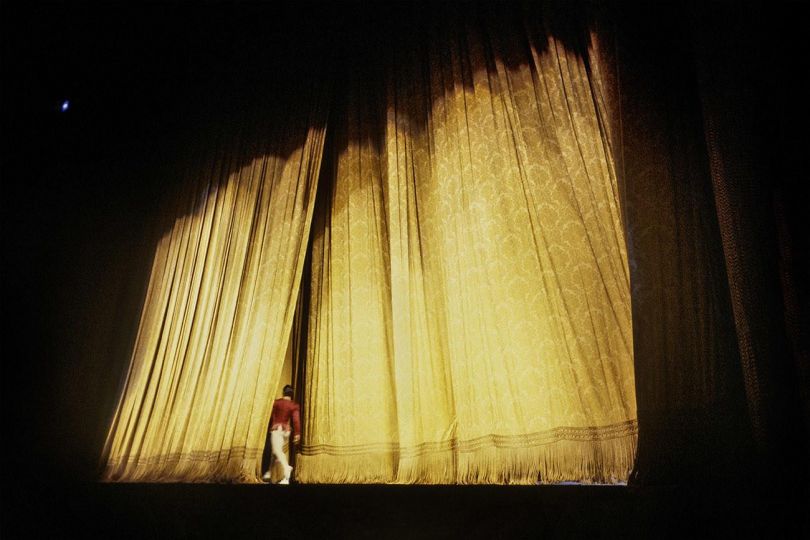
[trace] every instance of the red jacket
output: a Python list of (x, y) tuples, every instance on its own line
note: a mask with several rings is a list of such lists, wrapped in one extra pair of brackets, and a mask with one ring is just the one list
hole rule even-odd
[(274, 401), (271, 418), (271, 430), (279, 426), (284, 427), (285, 431), (290, 431), (290, 420), (292, 419), (293, 436), (298, 436), (300, 433), (300, 408), (298, 404), (290, 399), (281, 398)]

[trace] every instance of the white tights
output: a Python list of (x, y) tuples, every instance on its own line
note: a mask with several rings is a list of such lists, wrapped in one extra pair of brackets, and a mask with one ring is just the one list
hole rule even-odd
[(279, 483), (287, 484), (289, 481), (292, 469), (288, 462), (286, 454), (284, 452), (284, 443), (290, 438), (290, 431), (286, 431), (282, 429), (275, 429), (271, 431), (271, 446), (272, 454), (281, 466), (284, 472), (284, 479)]

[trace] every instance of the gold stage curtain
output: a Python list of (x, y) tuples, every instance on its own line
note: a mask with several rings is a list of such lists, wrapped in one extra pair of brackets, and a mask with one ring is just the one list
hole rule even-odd
[(269, 95), (261, 98), (271, 104), (241, 112), (220, 125), (220, 141), (199, 145), (188, 158), (187, 181), (172, 223), (157, 247), (129, 372), (107, 439), (105, 481), (259, 481), (261, 458), (271, 409), (288, 345), (307, 245), (325, 132), (326, 94), (322, 86), (301, 84), (295, 90), (305, 105)]
[[(396, 470), (397, 417), (394, 399), (395, 376), (393, 372), (391, 299), (389, 273), (387, 221), (383, 196), (383, 159), (380, 154), (378, 126), (374, 126), (373, 102), (380, 102), (373, 92), (357, 80), (347, 90), (348, 104), (332, 110), (331, 148), (335, 154), (325, 158), (324, 177), (334, 179), (330, 189), (323, 187), (313, 226), (311, 283), (304, 409), (306, 416), (304, 453), (298, 456), (298, 481), (365, 482), (389, 482)], [(322, 463), (320, 455), (330, 456)]]
[[(456, 16), (436, 19), (413, 43), (403, 38), (382, 61), (384, 102), (380, 108), (350, 97), (338, 126), (332, 193), (323, 222), (315, 225), (306, 375), (306, 427), (296, 475), (305, 482), (504, 483), (626, 481), (634, 462), (637, 434), (629, 276), (617, 178), (606, 125), (583, 56), (540, 28), (526, 25), (522, 33), (497, 31), (508, 20)], [(361, 82), (373, 78), (359, 70), (349, 85), (351, 96)]]

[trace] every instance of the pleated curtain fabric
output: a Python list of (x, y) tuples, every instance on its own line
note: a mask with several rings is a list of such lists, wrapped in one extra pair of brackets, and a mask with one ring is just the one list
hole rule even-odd
[[(345, 74), (340, 96), (331, 96), (329, 166), (319, 175), (325, 139), (329, 84), (302, 84), (289, 96), (233, 118), (214, 143), (199, 141), (187, 158), (186, 181), (170, 223), (158, 244), (130, 368), (107, 439), (103, 479), (111, 481), (257, 481), (269, 417), (289, 345), (296, 305), (306, 306), (306, 349), (304, 357), (304, 436), (295, 469), (298, 482), (505, 483), (626, 481), (635, 460), (637, 432), (629, 277), (619, 187), (611, 145), (612, 119), (586, 58), (587, 52), (550, 35), (536, 18), (480, 17), (474, 10), (423, 21), (424, 35), (403, 34)], [(309, 299), (296, 301), (312, 224)], [(315, 208), (317, 184), (322, 202)]]
[[(331, 192), (322, 220), (315, 224), (304, 407), (308, 418), (296, 473), (302, 482), (503, 483), (626, 481), (634, 462), (637, 434), (629, 276), (617, 178), (605, 120), (594, 94), (584, 57), (538, 27), (525, 26), (522, 32), (500, 32), (479, 18), (452, 17), (428, 27), (418, 46), (405, 39), (380, 61), (382, 88), (376, 88), (366, 73), (350, 82), (344, 117), (331, 125), (337, 132)], [(381, 96), (379, 106), (362, 97), (364, 93)]]
[(381, 152), (378, 106), (380, 96), (361, 77), (351, 82), (341, 107), (331, 112), (332, 155), (326, 158), (322, 191), (313, 226), (311, 280), (306, 354), (304, 409), (306, 413), (303, 454), (298, 455), (296, 479), (305, 482), (390, 482), (396, 470), (398, 432), (393, 347), (388, 225), (383, 189), (385, 159)]
[(110, 481), (257, 482), (267, 426), (288, 343), (308, 240), (326, 126), (328, 88), (305, 82), (296, 91), (303, 99), (294, 102), (282, 97), (257, 108), (249, 108), (221, 125), (217, 141), (200, 139), (187, 159), (185, 187), (179, 197), (175, 217), (157, 246), (137, 337), (123, 391), (107, 438), (103, 479)]

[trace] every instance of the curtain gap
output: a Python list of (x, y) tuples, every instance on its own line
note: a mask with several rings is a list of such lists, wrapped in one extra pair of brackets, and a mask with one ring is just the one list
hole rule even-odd
[[(307, 377), (307, 353), (309, 313), (311, 308), (312, 252), (319, 217), (324, 215), (331, 203), (333, 169), (336, 151), (334, 133), (327, 126), (323, 148), (323, 157), (318, 177), (316, 194), (310, 230), (294, 319), (291, 337), (293, 350), (292, 355), (292, 383), (295, 389), (294, 398), (301, 408), (301, 416), (302, 432), (306, 431), (308, 416), (304, 401)], [(293, 448), (290, 441), (290, 464), (295, 468), (298, 448)]]

